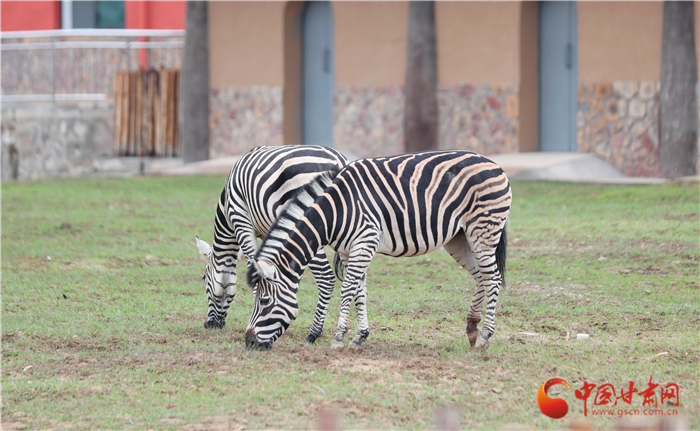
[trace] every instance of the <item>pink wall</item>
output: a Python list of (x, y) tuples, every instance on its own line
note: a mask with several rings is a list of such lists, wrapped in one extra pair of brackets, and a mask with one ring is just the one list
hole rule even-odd
[(56, 29), (61, 27), (61, 5), (60, 1), (3, 1), (0, 1), (0, 30), (7, 31), (39, 30)]
[[(61, 1), (14, 1), (0, 0), (0, 31), (42, 30), (61, 28)], [(171, 29), (185, 29), (185, 8), (186, 2), (182, 0), (159, 1), (127, 0), (125, 4), (125, 28)]]
[(184, 0), (164, 1), (154, 1), (132, 0), (125, 3), (125, 27), (137, 29), (139, 28), (158, 29), (185, 29), (185, 7), (186, 3)]

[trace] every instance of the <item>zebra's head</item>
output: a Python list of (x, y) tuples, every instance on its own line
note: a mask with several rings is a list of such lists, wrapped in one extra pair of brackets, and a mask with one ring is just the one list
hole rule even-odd
[(257, 349), (266, 350), (271, 348), (273, 342), (283, 334), (291, 323), (298, 316), (298, 309), (297, 294), (298, 284), (285, 279), (281, 274), (277, 266), (265, 260), (252, 260), (248, 273), (248, 283), (255, 294), (252, 314), (245, 335), (247, 349)]
[(216, 328), (221, 329), (225, 326), (227, 314), (230, 304), (234, 298), (236, 293), (236, 279), (235, 266), (231, 272), (224, 267), (217, 268), (214, 264), (214, 259), (211, 245), (195, 236), (199, 252), (207, 258), (207, 263), (203, 274), (204, 286), (207, 295), (208, 303), (208, 311), (207, 318), (204, 322), (204, 327), (208, 329)]

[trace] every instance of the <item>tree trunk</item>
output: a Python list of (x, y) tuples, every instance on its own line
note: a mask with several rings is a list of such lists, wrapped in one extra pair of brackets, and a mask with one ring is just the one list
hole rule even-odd
[(661, 77), (660, 90), (660, 117), (659, 121), (661, 174), (665, 177), (672, 178), (696, 174), (698, 135), (698, 103), (696, 91), (698, 76), (695, 46), (694, 17), (694, 2), (678, 1), (665, 1), (664, 6)]
[(437, 149), (438, 127), (438, 112), (436, 95), (437, 77), (437, 61), (434, 10), (434, 3), (430, 1), (410, 1), (409, 6), (408, 42), (405, 90), (404, 135), (406, 152), (410, 152)]
[(182, 124), (181, 143), (183, 159), (186, 163), (208, 159), (210, 142), (209, 113), (209, 60), (208, 37), (208, 1), (187, 1), (186, 16), (186, 29), (185, 44), (183, 56), (182, 89)]

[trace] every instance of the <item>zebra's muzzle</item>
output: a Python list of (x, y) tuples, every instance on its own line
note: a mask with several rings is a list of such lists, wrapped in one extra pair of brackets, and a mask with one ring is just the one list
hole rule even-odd
[(271, 342), (264, 342), (262, 343), (258, 341), (254, 333), (253, 329), (248, 329), (245, 336), (246, 346), (248, 350), (271, 350)]

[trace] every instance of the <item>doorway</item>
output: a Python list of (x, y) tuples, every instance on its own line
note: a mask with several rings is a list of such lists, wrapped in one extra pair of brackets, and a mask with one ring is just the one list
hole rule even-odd
[(334, 27), (332, 7), (329, 1), (307, 1), (304, 7), (302, 19), (302, 140), (304, 144), (324, 145), (333, 148), (333, 97), (335, 76), (334, 69)]
[(577, 20), (576, 1), (540, 1), (539, 6), (539, 132), (541, 151), (577, 151), (576, 115), (577, 111), (577, 68), (578, 64), (577, 35)]

